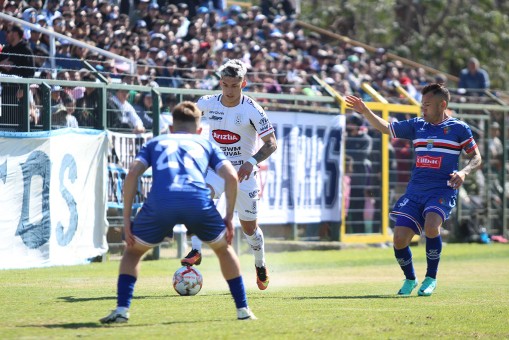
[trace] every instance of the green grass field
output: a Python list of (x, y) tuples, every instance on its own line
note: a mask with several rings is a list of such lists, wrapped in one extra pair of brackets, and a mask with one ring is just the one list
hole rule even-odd
[[(260, 291), (256, 288), (252, 255), (246, 254), (241, 256), (242, 265), (250, 306), (259, 319), (255, 321), (237, 321), (233, 301), (219, 272), (217, 260), (211, 256), (206, 257), (199, 268), (204, 276), (204, 287), (198, 295), (193, 297), (179, 297), (171, 286), (171, 275), (179, 267), (177, 258), (164, 258), (158, 261), (144, 261), (131, 308), (131, 319), (127, 325), (102, 326), (97, 320), (114, 308), (118, 261), (113, 260), (89, 265), (25, 270), (0, 271), (0, 339), (82, 338), (137, 339), (169, 338), (174, 339), (200, 338), (209, 339), (318, 339), (373, 338), (377, 339), (436, 338), (456, 339), (479, 338), (509, 338), (509, 246), (500, 244), (485, 245), (449, 244), (443, 250), (437, 291), (430, 297), (397, 297), (396, 293), (402, 282), (402, 274), (393, 257), (392, 249), (369, 248), (334, 251), (306, 251), (268, 254), (271, 282), (268, 290)], [(424, 246), (413, 247), (416, 269), (419, 279), (423, 278), (426, 268)]]

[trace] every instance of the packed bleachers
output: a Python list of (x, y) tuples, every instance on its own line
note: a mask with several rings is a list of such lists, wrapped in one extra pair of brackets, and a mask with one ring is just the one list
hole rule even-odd
[[(431, 82), (448, 83), (445, 74), (430, 73), (423, 67), (411, 66), (391, 57), (383, 47), (368, 51), (363, 47), (343, 41), (331, 41), (319, 33), (306, 30), (300, 25), (288, 1), (261, 2), (259, 6), (246, 7), (232, 6), (224, 8), (208, 1), (155, 1), (139, 0), (131, 1), (57, 0), (4, 1), (2, 12), (136, 62), (136, 71), (132, 73), (129, 64), (119, 58), (103, 56), (92, 49), (74, 45), (67, 39), (57, 39), (53, 54), (48, 35), (25, 28), (24, 35), (34, 53), (35, 77), (68, 81), (82, 81), (84, 86), (52, 86), (52, 110), (57, 120), (55, 126), (96, 127), (94, 110), (98, 110), (95, 89), (87, 87), (85, 82), (94, 82), (100, 75), (112, 82), (134, 85), (148, 85), (152, 87), (213, 90), (218, 88), (217, 68), (228, 59), (242, 59), (248, 66), (248, 85), (245, 91), (272, 94), (297, 94), (309, 96), (323, 96), (324, 89), (313, 81), (313, 76), (317, 76), (342, 95), (356, 94), (366, 101), (375, 100), (360, 86), (366, 82), (391, 103), (407, 104), (409, 100), (396, 90), (399, 84), (416, 100), (420, 100), (420, 87)], [(497, 103), (497, 96), (455, 89), (456, 84), (447, 84), (453, 91), (453, 103)], [(127, 94), (127, 101), (139, 115), (145, 110), (150, 115), (149, 95), (133, 91)], [(38, 118), (37, 108), (41, 107), (39, 87), (31, 86), (34, 123)], [(6, 46), (9, 21), (3, 20), (0, 24), (0, 44)], [(176, 102), (175, 96), (163, 96), (163, 106), (168, 113)], [(485, 137), (481, 119), (471, 124), (479, 138)], [(107, 106), (108, 114), (115, 111), (115, 94), (111, 91)], [(502, 123), (502, 116), (494, 116), (494, 122)], [(116, 128), (115, 122), (108, 120), (107, 127)], [(407, 146), (394, 146), (396, 154)], [(50, 59), (55, 59), (56, 68), (51, 67)], [(144, 128), (150, 130), (149, 124), (143, 120)], [(93, 67), (92, 73), (84, 61)], [(372, 159), (380, 159), (375, 152)]]

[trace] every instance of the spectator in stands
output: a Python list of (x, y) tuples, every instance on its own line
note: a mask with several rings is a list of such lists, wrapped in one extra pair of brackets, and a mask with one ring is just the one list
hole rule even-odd
[(47, 0), (45, 7), (42, 11), (42, 15), (44, 15), (47, 23), (49, 26), (53, 26), (53, 20), (55, 17), (59, 17), (61, 16), (61, 12), (59, 11), (60, 7), (60, 1), (58, 0)]
[(490, 81), (489, 76), (486, 70), (482, 69), (480, 66), (479, 60), (475, 57), (471, 57), (467, 63), (467, 68), (463, 69), (460, 73), (458, 88), (469, 90), (475, 90), (473, 91), (469, 91), (470, 94), (482, 94), (484, 91), (474, 91), (477, 90), (484, 90), (490, 88)]
[[(99, 97), (100, 93), (96, 88), (90, 87), (85, 87), (85, 92), (83, 96), (76, 101), (76, 107), (77, 107), (75, 115), (79, 126), (84, 127), (98, 127), (99, 109)], [(96, 76), (92, 73), (88, 71), (84, 71), (80, 79), (86, 82), (96, 82)]]
[(503, 155), (504, 149), (503, 144), (500, 138), (500, 125), (497, 121), (492, 121), (490, 129), (490, 136), (488, 149), (490, 154), (490, 164), (493, 172), (498, 175), (500, 179), (502, 178), (503, 166)]
[[(35, 71), (35, 66), (33, 53), (28, 44), (23, 38), (24, 30), (20, 25), (12, 23), (7, 26), (7, 45), (3, 47), (0, 57), (0, 72), (4, 74), (18, 76), (24, 78), (33, 78)], [(0, 118), (0, 122), (14, 124), (20, 123), (23, 106), (21, 100), (24, 96), (20, 85), (11, 83), (4, 83), (2, 86), (2, 104), (4, 107)]]
[(2, 52), (0, 55), (0, 71), (5, 74), (16, 75), (25, 78), (32, 78), (35, 71), (33, 52), (27, 42), (23, 39), (24, 29), (19, 25), (14, 23), (7, 26), (7, 45), (3, 47)]
[(52, 125), (56, 128), (68, 127), (75, 128), (79, 127), (77, 120), (73, 115), (76, 108), (74, 100), (70, 97), (64, 97), (66, 98), (63, 102), (64, 104), (57, 107), (55, 111), (52, 115)]
[[(136, 111), (138, 115), (142, 121), (144, 126), (147, 130), (151, 130), (153, 127), (153, 100), (151, 92), (145, 92), (141, 97), (138, 104), (134, 106)], [(164, 133), (168, 132), (169, 126), (168, 122), (160, 114), (159, 123), (159, 132)], [(163, 104), (161, 99), (159, 104), (161, 110), (163, 105)]]
[(108, 99), (107, 107), (107, 120), (108, 122), (107, 127), (113, 129), (128, 129), (135, 133), (142, 133), (146, 131), (142, 121), (131, 104), (127, 101), (128, 94), (128, 90), (120, 89), (116, 90), (115, 94)]
[(372, 149), (373, 142), (371, 137), (367, 134), (363, 118), (358, 113), (354, 113), (347, 117), (346, 126), (347, 134), (345, 148), (346, 155), (353, 159), (353, 171), (351, 177), (350, 205), (347, 220), (348, 231), (354, 233), (361, 233), (365, 232), (364, 214), (365, 203), (368, 192), (367, 189), (370, 184), (371, 163), (369, 159)]

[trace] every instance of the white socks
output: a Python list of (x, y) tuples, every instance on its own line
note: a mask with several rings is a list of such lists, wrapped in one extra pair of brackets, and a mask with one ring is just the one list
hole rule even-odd
[[(255, 259), (255, 265), (258, 267), (266, 266), (265, 265), (264, 238), (262, 230), (258, 227), (257, 227), (254, 234), (250, 236), (244, 233), (244, 235), (253, 252)], [(197, 249), (200, 253), (202, 250), (202, 242), (197, 236), (193, 235), (191, 238), (191, 243), (192, 249)]]
[(258, 267), (266, 266), (265, 265), (264, 239), (262, 230), (258, 227), (257, 227), (254, 234), (250, 236), (244, 233), (245, 237), (253, 252), (255, 259), (255, 265)]
[(197, 236), (193, 235), (191, 237), (191, 243), (192, 249), (196, 249), (197, 250), (201, 253), (202, 249), (202, 242)]

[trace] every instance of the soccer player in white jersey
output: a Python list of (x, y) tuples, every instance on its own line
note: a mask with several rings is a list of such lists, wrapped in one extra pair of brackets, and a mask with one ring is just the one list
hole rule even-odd
[[(235, 169), (215, 144), (200, 136), (201, 128), (200, 124), (201, 112), (193, 102), (182, 102), (173, 109), (174, 124), (171, 128), (172, 134), (165, 134), (152, 139), (143, 146), (130, 167), (124, 186), (124, 211), (123, 216), (126, 248), (121, 260), (117, 285), (117, 308), (99, 321), (104, 324), (125, 323), (129, 320), (129, 310), (140, 267), (140, 260), (144, 253), (162, 242), (167, 235), (171, 238), (175, 224), (185, 224), (190, 232), (194, 233), (210, 245), (218, 257), (223, 275), (228, 284), (237, 309), (237, 319), (242, 320), (256, 319), (248, 306), (239, 261), (231, 245), (234, 231), (232, 221), (237, 190), (238, 180)], [(210, 166), (225, 182), (226, 214), (224, 220), (214, 205), (205, 182), (205, 173)], [(154, 181), (147, 199), (131, 223), (132, 203), (137, 190), (138, 178), (151, 166)]]
[[(269, 277), (265, 261), (264, 242), (263, 232), (258, 225), (257, 220), (258, 213), (257, 208), (260, 190), (257, 179), (257, 164), (268, 158), (278, 148), (274, 130), (263, 108), (251, 98), (243, 94), (242, 90), (247, 84), (246, 75), (247, 69), (243, 62), (237, 59), (228, 60), (219, 70), (220, 78), (221, 94), (202, 96), (197, 103), (210, 127), (209, 139), (217, 144), (236, 168), (239, 180), (239, 189), (235, 207), (245, 236), (254, 254), (258, 288), (263, 291), (268, 287)], [(192, 249), (188, 255), (181, 260), (182, 265), (199, 265), (201, 261), (201, 243), (198, 237), (192, 236)], [(223, 181), (213, 172), (209, 171), (206, 178), (213, 199), (219, 198), (224, 191)], [(257, 140), (258, 136), (263, 141), (263, 145), (257, 150)]]
[[(469, 126), (465, 123), (447, 115), (447, 108), (450, 98), (448, 89), (439, 84), (429, 84), (422, 88), (422, 109), (423, 117), (389, 123), (372, 112), (361, 99), (354, 96), (345, 97), (348, 107), (364, 115), (371, 125), (382, 133), (389, 134), (394, 138), (402, 138), (412, 140), (416, 156), (411, 178), (405, 193), (396, 203), (390, 217), (395, 220), (393, 240), (395, 257), (405, 276), (403, 285), (397, 295), (408, 296), (417, 287), (418, 281), (414, 271), (411, 251), (409, 245), (414, 235), (425, 234), (427, 267), (425, 278), (417, 292), (419, 296), (431, 296), (437, 285), (437, 275), (442, 246), (440, 227), (449, 216), (456, 203), (458, 190), (465, 180), (465, 176), (481, 167), (481, 156)], [(459, 170), (459, 158), (462, 151), (469, 160), (468, 164)]]

